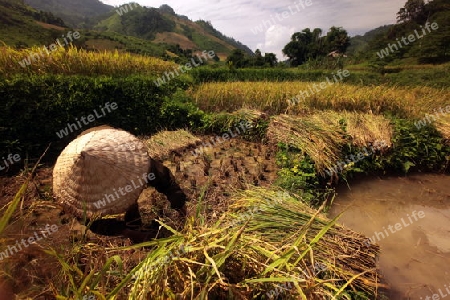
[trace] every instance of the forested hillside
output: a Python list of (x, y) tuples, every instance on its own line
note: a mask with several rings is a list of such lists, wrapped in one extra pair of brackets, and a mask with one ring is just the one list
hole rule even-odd
[(0, 41), (8, 45), (19, 48), (27, 47), (36, 44), (53, 39), (59, 36), (60, 31), (66, 27), (64, 22), (60, 17), (55, 17), (52, 13), (46, 12), (41, 12), (31, 8), (12, 0), (0, 0), (0, 22), (3, 26), (0, 26)]
[[(401, 8), (397, 14), (398, 23), (388, 28), (385, 32), (381, 32), (360, 51), (360, 57), (365, 59), (380, 60), (391, 62), (397, 59), (415, 59), (420, 63), (436, 63), (450, 61), (450, 1), (446, 0), (436, 0), (426, 3), (422, 0), (408, 0), (403, 8)], [(437, 29), (429, 29), (434, 22)], [(386, 55), (386, 50), (389, 50), (389, 55)], [(380, 51), (385, 48), (384, 54)], [(395, 43), (398, 47), (393, 47)]]

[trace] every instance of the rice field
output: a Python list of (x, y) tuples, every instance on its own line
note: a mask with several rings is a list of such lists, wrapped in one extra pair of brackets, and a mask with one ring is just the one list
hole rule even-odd
[[(377, 86), (360, 86), (345, 84), (335, 84), (317, 92), (311, 93), (309, 89), (316, 90), (313, 86), (316, 82), (221, 82), (219, 83), (205, 83), (189, 91), (196, 104), (205, 111), (216, 112), (226, 111), (231, 112), (241, 108), (256, 109), (272, 115), (283, 114), (307, 114), (319, 110), (325, 110), (369, 112), (375, 114), (391, 113), (401, 117), (420, 118), (426, 113), (431, 113), (434, 109), (447, 105), (450, 98), (450, 90), (425, 87), (407, 88), (403, 87)], [(296, 96), (303, 91), (310, 92), (310, 96), (305, 98)], [(299, 100), (292, 103), (294, 96)]]
[[(29, 234), (34, 223), (49, 219), (61, 221), (60, 234), (39, 247), (27, 249), (22, 256), (0, 262), (0, 293), (3, 281), (27, 288), (19, 295), (24, 298), (35, 298), (42, 295), (59, 299), (81, 299), (91, 295), (99, 299), (367, 299), (382, 298), (379, 291), (385, 287), (376, 267), (377, 245), (367, 245), (364, 236), (340, 226), (337, 219), (329, 220), (322, 214), (324, 206), (313, 210), (301, 195), (275, 187), (276, 178), (282, 175), (277, 159), (282, 144), (296, 149), (311, 160), (314, 169), (309, 173), (294, 167), (293, 173), (312, 177), (321, 175), (343, 157), (346, 147), (362, 148), (381, 140), (391, 149), (399, 139), (391, 117), (417, 120), (439, 108), (449, 106), (450, 90), (426, 87), (372, 86), (338, 83), (317, 91), (317, 82), (227, 82), (205, 83), (189, 88), (185, 93), (201, 110), (202, 126), (191, 128), (194, 132), (221, 134), (245, 119), (252, 122), (257, 143), (245, 135), (207, 148), (202, 155), (192, 157), (192, 150), (211, 141), (211, 137), (200, 137), (186, 130), (171, 132), (164, 131), (144, 140), (154, 158), (165, 162), (191, 199), (189, 214), (185, 222), (172, 222), (170, 208), (153, 206), (160, 214), (156, 221), (156, 236), (143, 243), (135, 243), (132, 237), (95, 235), (93, 223), (84, 226), (81, 221), (66, 215), (53, 203), (51, 188), (51, 167), (40, 169), (34, 174), (27, 169), (15, 177), (2, 180), (0, 231), (2, 244), (13, 243), (19, 232), (23, 235)], [(40, 58), (24, 69), (18, 62), (41, 49), (16, 50), (3, 46), (0, 50), (0, 75), (6, 78), (20, 74), (102, 75), (115, 76), (144, 75), (157, 76), (177, 65), (159, 59), (115, 52), (94, 53), (74, 48), (62, 49)], [(450, 138), (450, 114), (446, 114), (433, 124), (445, 140)], [(311, 93), (307, 98), (298, 95), (302, 91)], [(36, 268), (36, 261), (50, 269)]]
[[(126, 76), (136, 74), (153, 76), (162, 74), (167, 70), (172, 69), (177, 66), (175, 63), (164, 61), (158, 58), (136, 55), (128, 53), (111, 52), (107, 51), (101, 52), (91, 52), (71, 46), (67, 48), (59, 47), (48, 55), (43, 46), (19, 50), (14, 49), (10, 47), (4, 46), (0, 48), (0, 76), (9, 77), (14, 75), (33, 74), (52, 74), (75, 75), (82, 75), (93, 76), (97, 75)], [(25, 58), (31, 61), (29, 65), (25, 63), (25, 68), (20, 64)]]
[[(12, 258), (2, 262), (1, 279), (14, 279), (16, 283), (33, 285), (21, 291), (20, 297), (36, 299), (38, 295), (63, 299), (80, 299), (92, 296), (99, 299), (226, 299), (231, 296), (235, 299), (273, 299), (274, 295), (283, 299), (352, 299), (357, 295), (378, 295), (384, 286), (375, 266), (376, 257), (379, 250), (376, 244), (367, 244), (364, 236), (335, 224), (338, 219), (327, 219), (320, 210), (310, 208), (302, 201), (300, 196), (267, 186), (256, 187), (250, 182), (252, 174), (247, 174), (240, 189), (238, 185), (240, 169), (227, 177), (226, 172), (231, 173), (235, 165), (220, 162), (231, 155), (246, 157), (245, 164), (252, 172), (258, 169), (250, 166), (256, 156), (261, 163), (267, 160), (269, 149), (262, 144), (260, 154), (256, 155), (258, 143), (238, 143), (230, 141), (220, 147), (214, 157), (201, 157), (197, 163), (191, 159), (191, 149), (179, 148), (184, 144), (190, 145), (195, 138), (184, 131), (160, 133), (146, 143), (150, 147), (156, 147), (162, 157), (167, 157), (174, 166), (173, 172), (185, 190), (192, 190), (195, 195), (189, 205), (189, 214), (184, 224), (172, 218), (168, 209), (156, 219), (158, 226), (156, 238), (142, 243), (132, 243), (120, 236), (105, 236), (94, 234), (66, 215), (51, 203), (40, 196), (52, 170), (41, 169), (34, 177), (21, 176), (19, 181), (24, 183), (0, 221), (1, 241), (9, 245), (16, 237), (12, 232), (24, 225), (24, 235), (29, 235), (35, 223), (43, 219), (56, 221), (61, 217), (70, 220), (60, 224), (58, 232), (38, 246), (25, 249)], [(184, 137), (184, 142), (177, 142), (175, 155), (161, 148), (162, 137)], [(220, 177), (203, 174), (203, 164), (210, 165), (210, 172), (224, 174), (226, 184), (219, 183)], [(105, 221), (110, 231), (114, 227), (113, 218)], [(21, 220), (20, 224), (14, 222), (9, 226), (5, 226), (12, 218)], [(231, 196), (226, 198), (214, 189), (219, 189)], [(276, 171), (270, 166), (271, 172), (263, 171), (266, 177)], [(197, 180), (196, 186), (191, 186), (192, 178)], [(28, 275), (19, 276), (24, 268)], [(188, 180), (181, 180), (188, 171)], [(197, 169), (202, 175), (192, 174)], [(88, 224), (95, 233), (94, 224)], [(25, 206), (19, 206), (22, 198)], [(248, 156), (247, 150), (254, 153)], [(47, 268), (34, 268), (43, 265)], [(31, 256), (33, 263), (27, 261)], [(22, 261), (24, 267), (18, 265)]]

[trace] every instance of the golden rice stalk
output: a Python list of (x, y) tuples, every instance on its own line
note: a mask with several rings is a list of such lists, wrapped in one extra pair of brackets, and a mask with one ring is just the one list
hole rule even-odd
[[(48, 54), (39, 47), (17, 50), (7, 46), (4, 46), (0, 48), (0, 76), (8, 77), (13, 75), (26, 73), (31, 74), (44, 74), (48, 73), (53, 74), (78, 75), (123, 75), (139, 74), (160, 75), (176, 66), (173, 62), (167, 62), (157, 58), (137, 55), (128, 53), (119, 53), (117, 50), (113, 52), (91, 52), (71, 46), (64, 48), (59, 47), (54, 51)], [(20, 63), (25, 59), (29, 59), (30, 64), (25, 64), (23, 68)]]
[[(190, 94), (201, 109), (210, 112), (220, 112), (224, 111), (231, 112), (241, 108), (255, 109), (270, 114), (276, 114), (285, 113), (303, 115), (315, 110), (357, 111), (378, 114), (388, 112), (396, 114), (402, 117), (419, 118), (434, 108), (446, 105), (450, 96), (450, 90), (425, 87), (404, 88), (381, 85), (377, 86), (361, 86), (346, 84), (335, 84), (303, 98), (300, 93), (308, 91), (314, 82), (220, 82), (218, 83), (205, 83), (189, 91)], [(295, 96), (299, 100), (294, 103), (290, 102)]]
[(319, 112), (312, 116), (327, 120), (335, 124), (343, 122), (345, 123), (346, 132), (351, 138), (351, 143), (358, 147), (366, 147), (370, 144), (379, 143), (383, 142), (388, 147), (392, 146), (393, 129), (389, 119), (381, 115), (376, 115), (369, 113), (350, 112), (344, 111), (341, 112), (325, 111), (323, 112)]
[(269, 126), (267, 134), (268, 138), (276, 143), (281, 142), (299, 149), (308, 155), (315, 163), (316, 169), (320, 174), (324, 174), (323, 171), (328, 168), (331, 168), (336, 161), (340, 158), (341, 148), (346, 141), (345, 134), (339, 125), (320, 115), (315, 115), (304, 117), (299, 117), (287, 115), (281, 115), (273, 118)]
[(306, 116), (300, 116), (282, 115), (274, 117), (270, 123), (267, 135), (271, 140), (277, 143), (281, 142), (301, 150), (311, 158), (315, 163), (316, 169), (318, 173), (323, 175), (324, 170), (332, 165), (339, 160), (341, 152), (341, 147), (346, 143), (351, 143), (358, 147), (366, 147), (372, 145), (383, 145), (387, 148), (392, 146), (392, 142), (393, 130), (389, 120), (382, 116), (368, 113), (348, 112), (322, 111)]

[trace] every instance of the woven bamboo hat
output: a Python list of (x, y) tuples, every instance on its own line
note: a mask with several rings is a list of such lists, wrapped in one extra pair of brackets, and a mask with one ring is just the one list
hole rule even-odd
[(68, 211), (81, 218), (85, 212), (87, 217), (100, 216), (123, 213), (136, 201), (149, 180), (155, 179), (149, 174), (150, 158), (143, 143), (128, 132), (110, 127), (103, 126), (94, 128), (84, 132), (69, 144), (62, 152), (58, 158), (53, 171), (53, 191), (57, 200)]

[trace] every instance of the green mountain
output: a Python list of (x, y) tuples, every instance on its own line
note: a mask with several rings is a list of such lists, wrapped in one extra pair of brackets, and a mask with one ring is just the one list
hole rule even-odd
[(450, 61), (450, 4), (449, 0), (432, 0), (428, 2), (421, 0), (408, 0), (404, 8), (401, 8), (397, 14), (398, 23), (389, 27), (375, 35), (360, 52), (360, 56), (364, 58), (385, 63), (407, 61), (410, 63), (439, 63)]
[(0, 42), (18, 48), (29, 47), (33, 45), (37, 45), (55, 40), (66, 27), (63, 20), (55, 16), (51, 13), (38, 11), (30, 7), (28, 7), (17, 1), (11, 0), (0, 0), (0, 22), (2, 25), (0, 28)]
[(227, 37), (217, 30), (212, 26), (211, 22), (202, 20), (201, 20), (194, 22), (196, 23), (202, 27), (206, 32), (220, 39), (225, 41), (233, 46), (238, 49), (240, 49), (247, 53), (247, 54), (252, 55), (254, 54), (252, 50), (238, 41), (231, 37)]
[(75, 0), (77, 1), (69, 0), (24, 0), (24, 3), (39, 10), (45, 11), (49, 11), (60, 17), (70, 26), (79, 28), (93, 17), (105, 14), (111, 11), (114, 7), (103, 3), (98, 0)]
[(136, 3), (125, 4), (119, 7), (114, 7), (104, 4), (97, 0), (81, 0), (74, 2), (67, 0), (25, 0), (25, 2), (36, 9), (50, 11), (63, 19), (66, 24), (79, 29), (83, 38), (78, 41), (78, 46), (93, 50), (116, 50), (155, 56), (161, 56), (167, 59), (185, 58), (198, 51), (213, 50), (223, 61), (235, 49), (240, 49), (250, 54), (254, 53), (248, 47), (233, 39), (222, 34), (213, 27), (210, 22), (201, 21), (193, 22), (188, 17), (179, 15), (168, 5), (163, 5), (159, 8), (143, 7)]
[(347, 49), (346, 54), (350, 56), (358, 55), (359, 54), (363, 53), (368, 50), (369, 44), (380, 35), (385, 35), (391, 27), (395, 26), (393, 25), (385, 25), (372, 30), (371, 30), (367, 32), (363, 35), (357, 35), (353, 37), (350, 38), (350, 45)]
[(193, 22), (186, 17), (177, 15), (171, 7), (167, 5), (163, 5), (159, 8), (143, 7), (136, 3), (131, 3), (120, 6), (108, 14), (92, 28), (101, 32), (114, 32), (151, 41), (157, 44), (177, 45), (182, 49), (188, 49), (193, 51), (214, 50), (217, 54), (223, 58), (227, 56), (235, 49), (241, 49), (250, 54), (253, 53), (248, 47), (222, 34), (213, 27), (210, 22), (201, 21)]

